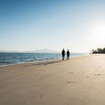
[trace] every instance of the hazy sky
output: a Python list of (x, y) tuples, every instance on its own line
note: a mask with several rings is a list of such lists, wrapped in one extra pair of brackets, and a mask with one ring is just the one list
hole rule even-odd
[(94, 48), (101, 47), (105, 47), (105, 0), (0, 0), (0, 50), (9, 51), (23, 51), (37, 49), (41, 49), (45, 48), (57, 50), (62, 50), (62, 48), (69, 49), (73, 52), (89, 52)]

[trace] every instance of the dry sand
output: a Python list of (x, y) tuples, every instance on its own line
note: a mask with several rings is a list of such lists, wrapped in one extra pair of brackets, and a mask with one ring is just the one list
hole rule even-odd
[(25, 64), (3, 67), (0, 68), (0, 105), (105, 105), (105, 55), (87, 55), (89, 56), (76, 57), (71, 59), (67, 61), (59, 61), (61, 60), (55, 61), (48, 61), (39, 63)]

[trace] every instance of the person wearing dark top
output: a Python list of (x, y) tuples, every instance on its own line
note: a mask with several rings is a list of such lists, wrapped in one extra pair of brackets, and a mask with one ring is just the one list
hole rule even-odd
[(67, 50), (67, 60), (69, 60), (70, 52), (71, 51)]
[(62, 53), (62, 60), (64, 60), (65, 56), (65, 50), (63, 48)]

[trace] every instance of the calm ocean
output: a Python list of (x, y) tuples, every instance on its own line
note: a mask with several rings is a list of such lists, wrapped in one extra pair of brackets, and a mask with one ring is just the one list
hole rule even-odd
[[(0, 66), (6, 66), (15, 64), (19, 64), (31, 62), (38, 61), (47, 60), (56, 59), (60, 59), (61, 58), (61, 54), (59, 53), (0, 53)], [(86, 54), (80, 53), (71, 53), (71, 57), (73, 57), (85, 55)]]

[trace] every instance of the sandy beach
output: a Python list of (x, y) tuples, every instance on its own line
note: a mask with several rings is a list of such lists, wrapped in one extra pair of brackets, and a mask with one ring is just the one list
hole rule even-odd
[(105, 105), (105, 55), (99, 54), (101, 55), (96, 54), (98, 55), (90, 55), (78, 57), (71, 58), (70, 60), (60, 61), (62, 60), (49, 61), (37, 63), (24, 64), (14, 65), (15, 66), (0, 67), (0, 105)]

